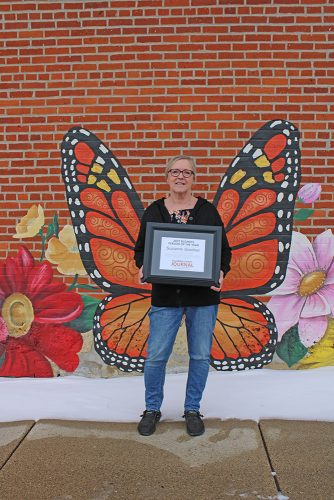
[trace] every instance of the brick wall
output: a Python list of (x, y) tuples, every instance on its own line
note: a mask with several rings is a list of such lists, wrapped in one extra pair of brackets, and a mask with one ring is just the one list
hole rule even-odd
[[(333, 1), (303, 0), (241, 0), (227, 1), (215, 0), (67, 1), (1, 1), (2, 21), (0, 57), (1, 166), (0, 231), (1, 235), (0, 258), (17, 247), (18, 242), (12, 238), (16, 224), (32, 204), (41, 203), (48, 223), (56, 210), (59, 214), (61, 226), (68, 223), (69, 219), (60, 172), (59, 144), (67, 129), (76, 124), (89, 128), (111, 148), (126, 168), (145, 204), (164, 192), (163, 171), (166, 158), (181, 152), (196, 156), (199, 166), (197, 193), (212, 199), (222, 174), (244, 143), (263, 123), (274, 118), (286, 118), (298, 126), (302, 133), (303, 182), (321, 182), (324, 189), (312, 218), (298, 226), (312, 236), (334, 225), (333, 197), (334, 161), (333, 145), (334, 7)], [(40, 250), (38, 241), (29, 242), (29, 249)]]

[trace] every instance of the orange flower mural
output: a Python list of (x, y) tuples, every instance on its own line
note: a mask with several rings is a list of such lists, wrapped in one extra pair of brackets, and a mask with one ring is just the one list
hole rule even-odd
[(12, 237), (21, 239), (30, 238), (36, 236), (44, 225), (44, 213), (43, 208), (39, 205), (33, 205), (28, 211), (27, 213), (16, 226), (16, 234)]
[(55, 235), (49, 240), (47, 249), (45, 255), (48, 261), (54, 264), (57, 264), (57, 270), (60, 274), (73, 276), (77, 274), (81, 276), (86, 275), (86, 271), (82, 263), (74, 232), (73, 227), (69, 225), (65, 225), (63, 229), (59, 233), (58, 239)]

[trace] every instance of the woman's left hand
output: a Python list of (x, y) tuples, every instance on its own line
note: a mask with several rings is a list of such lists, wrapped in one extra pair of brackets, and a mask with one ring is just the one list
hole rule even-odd
[(220, 271), (219, 285), (220, 285), (219, 287), (211, 286), (210, 288), (215, 291), (220, 293), (223, 282), (223, 271)]

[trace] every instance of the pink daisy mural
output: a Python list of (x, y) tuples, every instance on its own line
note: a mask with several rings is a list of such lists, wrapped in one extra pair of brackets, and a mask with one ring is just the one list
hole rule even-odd
[(278, 332), (278, 338), (281, 342), (284, 335), (294, 327), (298, 328), (299, 339), (304, 347), (304, 356), (308, 349), (324, 336), (328, 325), (328, 319), (334, 316), (334, 237), (330, 229), (317, 236), (312, 244), (305, 235), (298, 232), (293, 232), (290, 256), (286, 276), (282, 285), (275, 291), (275, 295), (270, 299), (268, 306), (275, 316)]

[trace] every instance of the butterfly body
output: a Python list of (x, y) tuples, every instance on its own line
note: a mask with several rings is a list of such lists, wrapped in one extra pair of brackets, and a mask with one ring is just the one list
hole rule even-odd
[[(300, 180), (300, 163), (299, 132), (290, 122), (274, 119), (259, 129), (229, 166), (219, 186), (214, 202), (222, 219), (232, 251), (231, 270), (225, 278), (213, 340), (212, 365), (217, 370), (242, 370), (248, 368), (260, 368), (271, 361), (275, 350), (277, 331), (273, 316), (264, 304), (251, 295), (263, 295), (273, 290), (283, 282), (287, 266), (292, 232), (293, 210)], [(150, 285), (138, 283), (138, 272), (133, 259), (133, 250), (144, 209), (139, 197), (120, 162), (96, 136), (84, 128), (74, 127), (67, 133), (61, 146), (62, 156), (62, 173), (66, 188), (67, 200), (82, 260), (87, 272), (97, 285), (110, 294), (97, 306), (93, 328), (95, 348), (105, 363), (116, 366), (123, 371), (143, 371), (149, 330), (148, 311), (150, 307)]]

